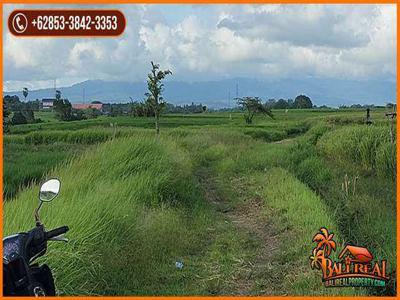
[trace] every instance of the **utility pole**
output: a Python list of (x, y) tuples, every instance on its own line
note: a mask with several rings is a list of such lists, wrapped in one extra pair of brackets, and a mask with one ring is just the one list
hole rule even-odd
[(56, 79), (54, 79), (54, 95), (55, 95), (57, 90), (56, 87)]
[(228, 95), (228, 107), (230, 114), (229, 115), (230, 121), (232, 119), (231, 110), (231, 106), (230, 101), (231, 95), (229, 90)]

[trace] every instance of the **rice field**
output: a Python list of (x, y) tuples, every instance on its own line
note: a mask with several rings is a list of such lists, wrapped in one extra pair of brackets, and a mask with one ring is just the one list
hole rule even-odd
[[(152, 119), (127, 117), (101, 117), (97, 119), (73, 122), (49, 122), (38, 124), (14, 126), (4, 140), (4, 235), (27, 230), (34, 225), (32, 214), (35, 207), (39, 181), (49, 177), (61, 178), (62, 186), (60, 196), (42, 210), (42, 219), (48, 229), (66, 224), (72, 229), (67, 235), (71, 242), (66, 245), (50, 244), (45, 260), (53, 269), (59, 295), (376, 295), (391, 295), (396, 292), (392, 285), (385, 289), (373, 288), (326, 289), (321, 282), (320, 272), (311, 269), (308, 262), (314, 234), (324, 225), (334, 232), (338, 244), (351, 243), (367, 247), (375, 257), (387, 258), (391, 276), (395, 275), (396, 263), (395, 143), (390, 141), (390, 123), (384, 118), (384, 110), (372, 111), (373, 125), (363, 125), (364, 110), (280, 110), (274, 112), (275, 120), (257, 116), (254, 125), (246, 125), (240, 113), (209, 113), (194, 115), (167, 115), (162, 118), (160, 137), (154, 135)], [(183, 263), (184, 268), (176, 268), (176, 261)]]

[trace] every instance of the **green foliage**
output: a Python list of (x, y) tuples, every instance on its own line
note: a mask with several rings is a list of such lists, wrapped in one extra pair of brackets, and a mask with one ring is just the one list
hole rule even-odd
[(245, 134), (250, 136), (254, 138), (255, 139), (259, 139), (268, 142), (278, 141), (283, 139), (287, 137), (287, 133), (285, 131), (279, 130), (275, 130), (271, 129), (267, 130), (257, 129), (246, 129), (244, 132)]
[(305, 183), (309, 186), (314, 190), (318, 192), (322, 188), (327, 185), (328, 185), (332, 178), (330, 171), (326, 166), (326, 162), (322, 158), (315, 156), (310, 156), (299, 163), (295, 172), (295, 173), (300, 180)]
[(266, 105), (262, 104), (261, 99), (258, 97), (243, 97), (241, 98), (237, 98), (236, 100), (238, 105), (244, 110), (245, 110), (244, 119), (245, 117), (246, 124), (252, 124), (254, 116), (259, 113), (267, 115), (273, 119), (273, 115), (271, 111)]
[(332, 130), (333, 126), (324, 122), (319, 122), (310, 128), (310, 129), (305, 136), (308, 142), (314, 145), (316, 145), (319, 139), (327, 132), (331, 130)]
[(88, 108), (90, 109), (84, 110), (83, 114), (85, 119), (94, 119), (100, 116), (101, 114), (101, 113), (98, 109), (92, 108)]
[[(311, 268), (304, 268), (304, 258), (309, 257), (312, 247), (311, 240), (313, 235), (322, 226), (328, 227), (330, 231), (335, 233), (335, 239), (339, 245), (343, 242), (343, 238), (340, 234), (334, 218), (330, 213), (323, 201), (305, 185), (294, 177), (290, 172), (280, 168), (272, 168), (267, 174), (263, 173), (256, 174), (256, 181), (260, 187), (260, 192), (266, 204), (274, 209), (275, 214), (280, 214), (281, 225), (287, 227), (282, 230), (290, 230), (289, 243), (285, 243), (285, 246), (280, 255), (282, 266), (290, 260), (290, 267), (287, 272), (289, 277), (293, 271), (293, 267), (297, 266), (303, 268), (301, 273), (295, 275), (296, 279), (295, 286), (290, 288), (297, 291), (296, 295), (304, 295), (305, 290), (312, 291), (318, 290), (321, 281), (316, 279), (321, 276), (312, 271)], [(294, 285), (288, 278), (283, 278), (286, 285)]]
[[(390, 139), (389, 129), (382, 126), (366, 126), (355, 125), (353, 126), (347, 126), (327, 133), (321, 137), (317, 145), (320, 150), (327, 155), (343, 163), (360, 164), (365, 170), (370, 171), (383, 170), (387, 168), (387, 166), (393, 166), (393, 155), (395, 152), (395, 144), (390, 146), (394, 149), (389, 151), (384, 149), (389, 149), (388, 143)], [(392, 176), (394, 169), (385, 175)], [(380, 149), (381, 144), (385, 144), (384, 148)], [(378, 172), (383, 175), (381, 171)]]
[[(193, 178), (191, 164), (187, 154), (183, 152), (171, 141), (157, 141), (149, 137), (140, 136), (107, 143), (87, 153), (80, 158), (51, 172), (48, 176), (57, 176), (63, 183), (60, 195), (53, 203), (42, 210), (42, 220), (48, 229), (68, 223), (71, 229), (68, 235), (71, 241), (68, 245), (50, 244), (46, 261), (52, 266), (58, 287), (62, 294), (165, 294), (186, 291), (187, 283), (193, 280), (190, 269), (179, 272), (173, 263), (178, 259), (187, 258), (201, 249), (205, 241), (203, 236), (211, 215), (205, 208)], [(25, 230), (33, 225), (32, 213), (36, 203), (38, 186), (34, 185), (20, 193), (14, 201), (4, 203), (4, 234), (8, 234)], [(132, 267), (126, 265), (128, 258)], [(198, 287), (193, 283), (193, 289)]]
[(121, 128), (120, 129), (116, 128), (112, 129), (112, 128), (103, 129), (99, 128), (95, 128), (91, 129), (85, 129), (73, 131), (64, 130), (44, 131), (30, 132), (24, 136), (24, 142), (27, 144), (39, 145), (42, 144), (51, 144), (59, 142), (62, 142), (74, 144), (95, 144), (107, 141), (108, 140), (124, 136), (131, 136), (137, 134), (137, 130), (128, 130)]
[(7, 105), (6, 105), (4, 101), (3, 102), (3, 133), (8, 133), (9, 131), (9, 126), (11, 125), (11, 121), (10, 118), (11, 112)]
[(131, 106), (130, 114), (135, 117), (154, 117), (154, 112), (149, 105), (149, 103), (147, 102), (133, 102), (132, 101)]
[(57, 165), (67, 160), (73, 156), (73, 154), (80, 152), (83, 146), (63, 143), (44, 145), (37, 145), (33, 146), (29, 144), (25, 144), (23, 140), (24, 139), (18, 140), (18, 137), (11, 139), (6, 136), (3, 144), (4, 158), (4, 173), (3, 180), (4, 186), (3, 197), (7, 200), (16, 196), (19, 190), (21, 190), (32, 183), (40, 181), (48, 171)]
[[(242, 124), (242, 113), (232, 113), (232, 119), (226, 112), (194, 115), (165, 115), (162, 120), (166, 133), (156, 139), (147, 129), (154, 126), (148, 118), (105, 117), (77, 122), (55, 122), (14, 126), (11, 130), (14, 134), (5, 136), (5, 189), (11, 192), (10, 183), (15, 177), (14, 201), (7, 201), (4, 206), (4, 221), (5, 235), (33, 227), (32, 211), (36, 203), (38, 180), (51, 176), (60, 177), (63, 183), (60, 197), (48, 207), (44, 207), (42, 215), (48, 228), (67, 224), (71, 226), (69, 245), (51, 244), (45, 260), (54, 268), (57, 284), (63, 294), (150, 295), (236, 294), (244, 291), (231, 290), (243, 279), (254, 284), (245, 291), (255, 295), (263, 294), (266, 289), (293, 295), (328, 293), (320, 281), (320, 275), (307, 267), (303, 260), (310, 255), (312, 235), (322, 226), (328, 226), (339, 240), (365, 246), (377, 257), (388, 258), (390, 271), (395, 269), (395, 194), (392, 177), (385, 175), (395, 168), (394, 151), (387, 126), (359, 126), (326, 120), (333, 117), (338, 120), (362, 118), (364, 111), (306, 110), (274, 111), (275, 120), (261, 119), (252, 127)], [(263, 234), (273, 233), (271, 257), (262, 265), (258, 259), (266, 247), (251, 230), (240, 228), (240, 224), (224, 217), (233, 209), (240, 214), (241, 205), (254, 200), (261, 201), (257, 211), (266, 216), (266, 220), (256, 222)], [(341, 188), (345, 175), (352, 180), (357, 177), (354, 194), (345, 195)], [(329, 292), (335, 294), (362, 294), (366, 290), (341, 289)], [(363, 164), (354, 161), (375, 160), (373, 172), (366, 172)], [(184, 260), (184, 270), (174, 268), (175, 260)], [(374, 121), (385, 122), (383, 114), (375, 111)], [(32, 179), (23, 179), (32, 172)]]
[(11, 124), (15, 125), (26, 124), (28, 123), (26, 116), (20, 111), (14, 112), (11, 120)]
[(338, 125), (342, 125), (359, 124), (363, 124), (364, 122), (363, 116), (343, 116), (337, 115), (339, 116), (335, 116), (329, 117), (328, 116), (327, 121), (329, 124)]
[(56, 114), (56, 117), (61, 121), (68, 121), (72, 120), (72, 106), (70, 102), (66, 99), (61, 99), (61, 94), (59, 94), (59, 98), (56, 97), (56, 99), (53, 103), (53, 108)]
[(173, 73), (169, 70), (163, 70), (165, 71), (160, 70), (159, 64), (155, 64), (151, 61), (152, 69), (148, 76), (147, 83), (148, 87), (148, 91), (145, 95), (147, 98), (146, 102), (151, 109), (154, 114), (155, 118), (155, 123), (156, 133), (159, 134), (159, 119), (163, 109), (164, 109), (165, 105), (162, 95), (164, 84), (160, 82), (168, 75)]
[(384, 177), (391, 177), (395, 178), (396, 174), (396, 143), (392, 144), (392, 143), (387, 141), (381, 143), (376, 150), (376, 155), (375, 159), (376, 167), (377, 174)]
[(293, 106), (294, 106), (294, 108), (304, 109), (308, 109), (313, 107), (313, 105), (311, 99), (307, 96), (303, 95), (300, 95), (295, 98)]

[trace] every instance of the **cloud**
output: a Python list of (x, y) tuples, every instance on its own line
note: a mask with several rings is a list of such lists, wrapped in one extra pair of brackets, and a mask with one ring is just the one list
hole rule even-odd
[[(376, 79), (395, 80), (396, 68), (396, 5), (277, 5), (209, 5), (205, 6), (161, 5), (117, 5), (127, 17), (127, 29), (121, 37), (108, 39), (72, 38), (17, 38), (8, 33), (6, 27), (3, 33), (4, 51), (4, 70), (5, 90), (29, 84), (43, 86), (57, 78), (60, 85), (87, 79), (123, 80), (136, 81), (145, 80), (151, 59), (157, 62), (163, 67), (173, 70), (175, 80), (191, 81), (241, 77), (264, 79), (291, 78), (302, 76), (323, 78)], [(16, 6), (6, 4), (4, 21)]]
[(218, 23), (218, 27), (225, 27), (234, 31), (238, 34), (254, 38), (261, 38), (269, 41), (282, 42), (297, 46), (322, 46), (336, 48), (348, 48), (364, 46), (369, 43), (369, 38), (368, 33), (364, 30), (360, 30), (360, 26), (363, 25), (366, 16), (373, 18), (375, 13), (374, 9), (370, 7), (364, 7), (346, 6), (346, 8), (334, 6), (308, 5), (306, 6), (280, 6), (273, 9), (249, 10), (248, 14), (241, 14), (224, 18)]

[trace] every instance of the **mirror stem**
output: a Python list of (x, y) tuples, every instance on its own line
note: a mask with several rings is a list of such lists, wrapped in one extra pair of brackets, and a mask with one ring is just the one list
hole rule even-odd
[(41, 223), (39, 215), (39, 210), (40, 210), (43, 203), (44, 202), (40, 201), (39, 206), (36, 208), (35, 213), (35, 218), (36, 224), (37, 226), (41, 225)]

